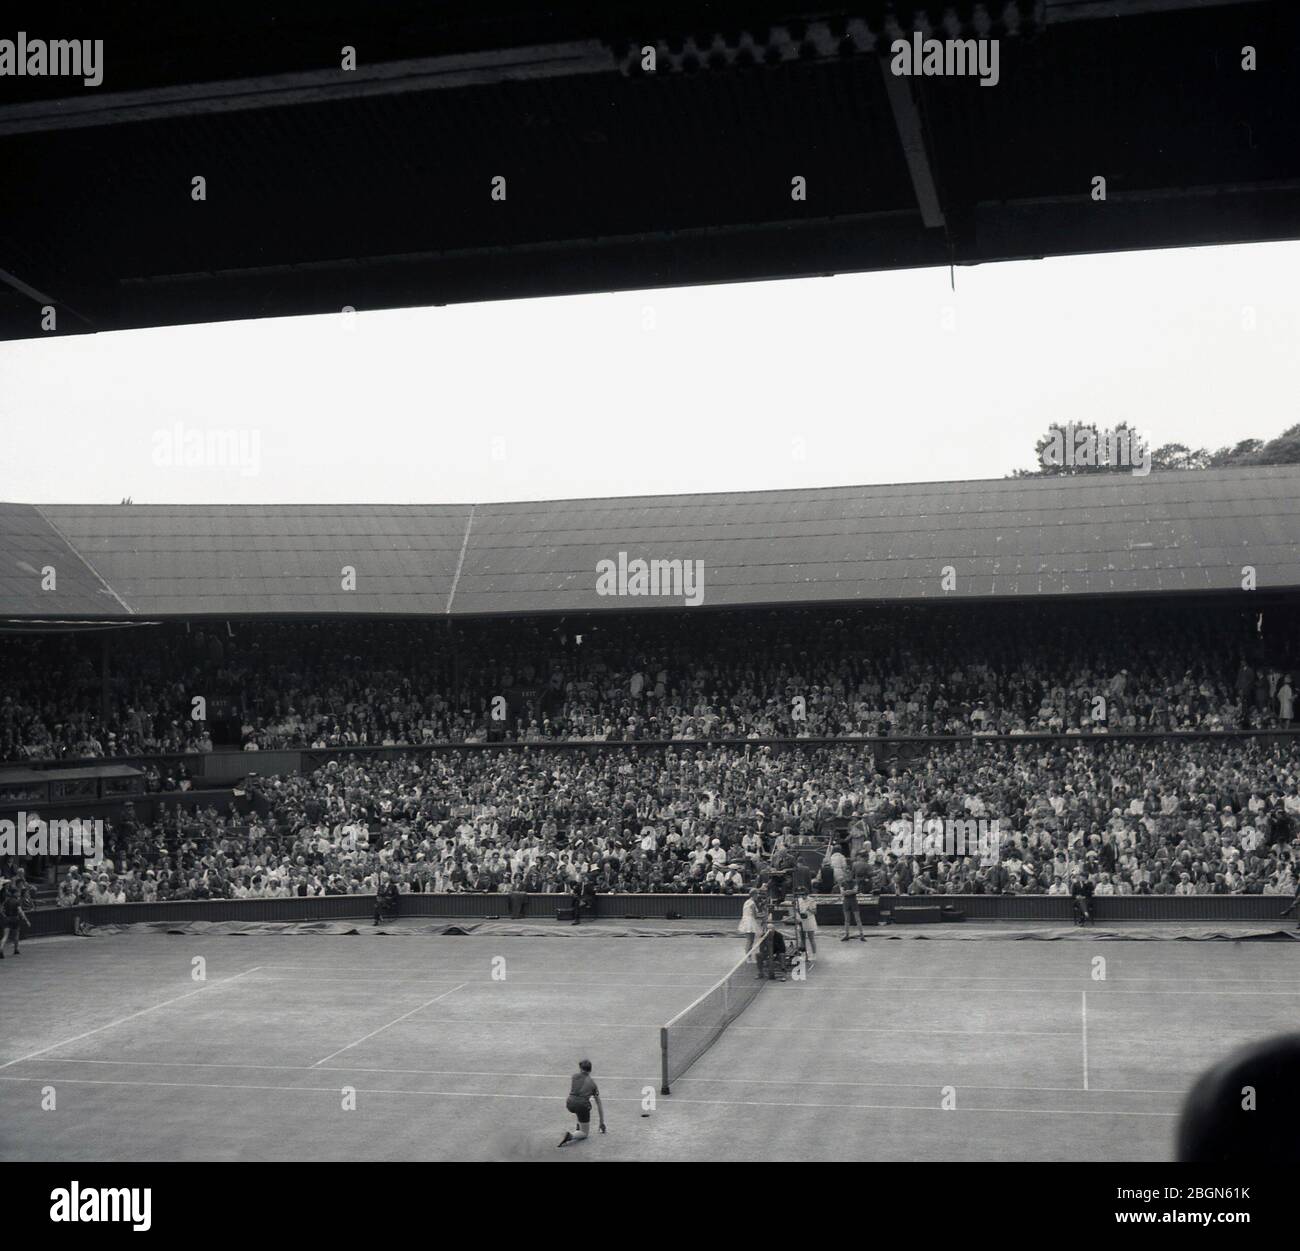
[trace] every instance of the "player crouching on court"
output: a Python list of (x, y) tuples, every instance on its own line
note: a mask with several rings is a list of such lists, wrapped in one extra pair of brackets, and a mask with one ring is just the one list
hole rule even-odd
[(599, 1116), (599, 1130), (603, 1135), (606, 1131), (602, 1105), (597, 1086), (591, 1075), (592, 1065), (590, 1059), (581, 1059), (579, 1063), (579, 1071), (571, 1078), (571, 1089), (566, 1101), (566, 1108), (577, 1117), (576, 1131), (566, 1131), (557, 1147), (563, 1147), (572, 1142), (584, 1141), (588, 1136), (593, 1099)]

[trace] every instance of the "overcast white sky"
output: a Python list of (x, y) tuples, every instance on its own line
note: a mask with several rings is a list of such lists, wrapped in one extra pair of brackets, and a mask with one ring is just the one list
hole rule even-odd
[[(986, 478), (1031, 465), (1035, 438), (1054, 420), (1130, 421), (1159, 444), (1172, 441), (1214, 448), (1251, 436), (1270, 438), (1300, 420), (1300, 243), (1109, 255), (959, 268), (952, 293), (947, 269), (197, 326), (0, 344), (0, 498), (19, 502), (196, 503), (465, 502)], [(167, 466), (179, 426), (182, 450), (211, 431), (243, 432), (246, 465)]]

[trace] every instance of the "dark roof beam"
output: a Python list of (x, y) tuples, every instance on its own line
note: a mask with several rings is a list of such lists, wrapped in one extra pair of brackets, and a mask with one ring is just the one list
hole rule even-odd
[(1048, 26), (1073, 21), (1103, 19), (1111, 21), (1118, 17), (1130, 17), (1151, 14), (1159, 14), (1192, 9), (1220, 8), (1230, 5), (1261, 3), (1267, 0), (1042, 0), (1044, 7), (1043, 21)]
[(513, 80), (536, 79), (615, 71), (611, 50), (596, 40), (456, 54), (357, 65), (355, 70), (330, 69), (103, 94), (96, 92), (0, 106), (0, 136), (91, 127), (432, 90), (496, 84)]
[(51, 306), (59, 313), (69, 313), (91, 330), (99, 330), (100, 326), (94, 316), (88, 312), (79, 292), (70, 296), (76, 303), (46, 292), (54, 290), (71, 291), (66, 283), (61, 283), (51, 275), (37, 275), (28, 267), (22, 266), (24, 276), (5, 268), (5, 264), (12, 264), (5, 255), (0, 244), (0, 282), (40, 306), (32, 309), (33, 325), (41, 318), (40, 308)]
[(888, 58), (882, 56), (877, 59), (899, 139), (903, 150), (923, 224), (927, 228), (942, 228), (945, 224), (945, 219), (923, 134), (921, 120), (909, 79), (890, 72)]

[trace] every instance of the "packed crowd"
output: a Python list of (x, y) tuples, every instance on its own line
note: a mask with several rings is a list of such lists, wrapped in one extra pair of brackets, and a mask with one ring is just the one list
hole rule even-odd
[[(494, 741), (609, 741), (1033, 734), (1289, 727), (1294, 723), (1296, 622), (1272, 609), (1267, 637), (1255, 612), (1219, 603), (1200, 605), (1143, 604), (905, 606), (494, 622), (242, 623), (216, 626), (150, 625), (98, 634), (11, 637), (0, 650), (0, 761), (208, 752), (218, 745), (254, 750)], [(206, 719), (192, 717), (198, 696), (208, 701)]]
[[(684, 745), (592, 751), (521, 748), (331, 762), (314, 773), (253, 779), (242, 812), (188, 809), (162, 801), (162, 817), (151, 824), (129, 815), (107, 828), (104, 863), (62, 876), (60, 903), (371, 894), (390, 880), (403, 892), (568, 892), (587, 882), (597, 892), (737, 893), (766, 880), (794, 842), (810, 838), (852, 857), (865, 889), (884, 894), (1068, 893), (1074, 876), (1087, 873), (1098, 894), (1295, 894), (1300, 844), (1300, 751), (1294, 742), (1115, 740), (1024, 742), (985, 740), (967, 744), (931, 744), (913, 760), (880, 761), (867, 745)], [(998, 854), (962, 856), (898, 845), (896, 822), (922, 817), (997, 821)]]

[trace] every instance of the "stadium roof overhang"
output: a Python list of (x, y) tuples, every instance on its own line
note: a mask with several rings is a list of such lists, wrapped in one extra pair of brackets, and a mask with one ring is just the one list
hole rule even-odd
[(688, 562), (700, 572), (700, 605), (710, 608), (1233, 592), (1253, 584), (1260, 596), (1300, 590), (1300, 465), (1131, 475), (1123, 472), (1068, 477), (453, 506), (288, 506), (0, 505), (0, 616), (28, 620), (109, 620), (276, 615), (474, 616), (679, 610), (692, 603), (682, 564), (681, 594), (629, 595), (631, 580), (619, 572), (601, 591), (600, 562), (628, 569), (637, 559)]
[[(103, 83), (45, 77), (0, 78), (0, 339), (48, 334), (43, 308), (55, 308), (57, 334), (284, 315), (954, 264), (1117, 250), (1295, 238), (1300, 234), (1300, 115), (1292, 97), (1300, 7), (1287, 0), (1053, 0), (915, 5), (872, 0), (830, 9), (759, 0), (680, 6), (553, 4), (543, 10), (471, 0), (432, 5), (406, 0), (361, 9), (314, 3), (238, 6), (44, 4), (26, 20), (11, 11), (0, 38), (103, 38)], [(916, 27), (937, 37), (988, 35), (1000, 39), (998, 85), (986, 89), (977, 78), (894, 77), (886, 66), (890, 41)], [(640, 48), (656, 47), (656, 72), (641, 72)], [(1242, 70), (1242, 46), (1257, 48), (1258, 68)], [(356, 70), (339, 68), (344, 46), (356, 48)], [(490, 198), (494, 177), (506, 178), (505, 201)], [(792, 178), (806, 179), (806, 199), (792, 199)], [(1093, 199), (1093, 178), (1106, 178), (1106, 201)], [(205, 179), (206, 201), (192, 199), (193, 178)]]

